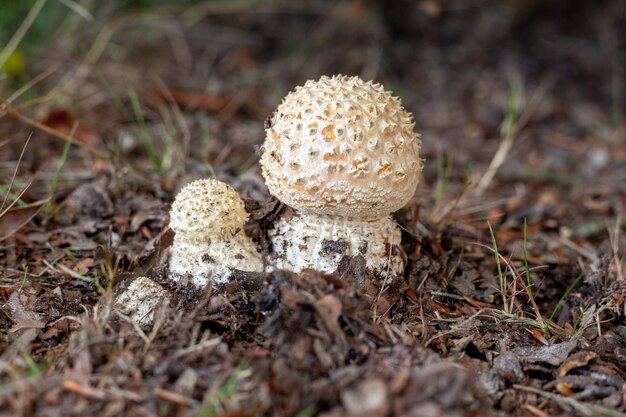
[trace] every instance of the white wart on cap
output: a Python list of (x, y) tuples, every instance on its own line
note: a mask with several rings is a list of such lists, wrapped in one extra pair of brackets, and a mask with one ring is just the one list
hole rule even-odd
[(241, 199), (234, 189), (225, 183), (212, 179), (203, 179), (192, 182), (184, 187), (175, 198), (170, 213), (170, 226), (175, 233), (174, 241), (170, 249), (169, 268), (169, 277), (175, 281), (182, 283), (190, 282), (197, 287), (205, 287), (208, 283), (219, 284), (229, 280), (234, 270), (261, 272), (263, 268), (263, 262), (254, 242), (244, 233), (244, 226), (249, 216)]
[[(394, 97), (379, 84), (364, 81), (359, 78), (340, 75), (307, 82), (287, 95), (274, 114), (266, 134), (261, 161), (262, 169), (269, 192), (298, 212), (291, 222), (281, 219), (269, 235), (274, 238), (273, 246), (279, 257), (279, 266), (297, 271), (309, 267), (331, 272), (343, 255), (364, 254), (370, 268), (381, 271), (391, 269), (394, 275), (401, 274), (404, 265), (399, 248), (400, 234), (389, 214), (404, 206), (414, 194), (424, 162), (419, 156), (420, 136), (414, 132), (413, 116), (404, 109), (399, 98)], [(336, 247), (346, 247), (344, 253), (335, 253), (330, 261), (322, 249), (329, 246), (328, 241), (340, 242)], [(301, 250), (292, 249), (290, 242), (302, 246)], [(386, 237), (381, 236), (381, 230), (390, 230)], [(371, 227), (379, 230), (370, 232)]]

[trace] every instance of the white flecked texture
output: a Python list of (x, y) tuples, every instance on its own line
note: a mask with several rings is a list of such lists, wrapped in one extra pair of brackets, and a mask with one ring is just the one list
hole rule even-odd
[(169, 302), (169, 295), (167, 290), (158, 284), (146, 277), (141, 276), (133, 280), (128, 286), (125, 291), (118, 295), (115, 300), (115, 306), (124, 314), (129, 316), (141, 326), (151, 325), (154, 319), (154, 312), (162, 303)]
[(245, 209), (245, 205), (235, 190), (227, 184), (214, 179), (200, 179), (192, 182), (183, 187), (174, 200), (170, 212), (170, 226), (178, 236), (184, 236), (185, 240), (203, 242), (222, 238), (227, 239), (237, 230), (243, 227), (249, 216)]
[(302, 215), (296, 214), (290, 219), (281, 218), (269, 233), (277, 259), (274, 265), (279, 268), (298, 272), (306, 268), (314, 269), (327, 273), (334, 272), (344, 255), (353, 256), (360, 254), (366, 259), (367, 267), (382, 277), (402, 275), (404, 267), (404, 255), (400, 247), (401, 231), (391, 216), (387, 215), (375, 220), (352, 219), (340, 216), (322, 215)]
[(419, 134), (415, 133), (412, 115), (404, 109), (399, 98), (393, 96), (380, 85), (354, 77), (338, 75), (307, 82), (287, 95), (274, 113), (267, 127), (261, 160), (262, 172), (270, 193), (297, 211), (292, 219), (279, 219), (269, 235), (278, 258), (276, 267), (297, 271), (308, 267), (330, 273), (336, 269), (342, 256), (360, 254), (365, 257), (368, 267), (382, 277), (401, 276), (404, 269), (404, 255), (400, 247), (401, 231), (389, 214), (403, 207), (414, 194), (424, 162), (419, 156), (421, 142)]
[(176, 235), (173, 244), (170, 249), (169, 270), (169, 276), (173, 281), (184, 284), (190, 283), (199, 288), (206, 287), (209, 283), (220, 284), (227, 282), (231, 277), (234, 270), (253, 272), (263, 272), (263, 262), (254, 242), (241, 230), (226, 241), (220, 240), (214, 240), (210, 242), (190, 242)]
[(209, 284), (219, 284), (228, 281), (234, 270), (261, 272), (263, 268), (263, 262), (254, 242), (242, 231), (249, 216), (240, 197), (228, 184), (212, 179), (204, 179), (195, 181), (185, 186), (176, 197), (170, 212), (170, 226), (175, 233), (174, 241), (170, 248), (169, 263), (169, 276), (173, 281), (184, 284), (190, 283), (197, 287), (203, 287)]
[(329, 77), (323, 76), (320, 80), (307, 82), (287, 95), (274, 113), (266, 133), (261, 162), (263, 174), (270, 192), (283, 202), (304, 213), (329, 214), (369, 218), (383, 216), (399, 209), (407, 203), (413, 195), (423, 166), (423, 160), (419, 158), (420, 138), (415, 132), (411, 114), (402, 107), (400, 99), (394, 97), (379, 84), (364, 81), (357, 77), (339, 76)]

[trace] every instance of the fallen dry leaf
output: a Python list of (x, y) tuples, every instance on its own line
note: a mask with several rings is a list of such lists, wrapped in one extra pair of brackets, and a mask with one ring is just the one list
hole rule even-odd
[(536, 329), (527, 329), (531, 334), (534, 338), (540, 342), (545, 345), (548, 345), (549, 343), (542, 332), (540, 330)]
[(94, 263), (94, 259), (92, 258), (85, 258), (77, 263), (75, 266), (74, 270), (79, 274), (83, 275), (87, 273), (91, 267), (93, 267)]
[(562, 395), (567, 396), (567, 397), (572, 395), (573, 394), (573, 390), (571, 388), (567, 383), (562, 383), (562, 382), (556, 384), (556, 388)]
[(0, 214), (0, 241), (4, 240), (11, 236), (28, 223), (38, 214), (41, 209), (50, 199), (44, 199), (22, 206), (15, 206), (1, 213)]
[(559, 376), (562, 377), (566, 375), (573, 369), (585, 366), (589, 364), (589, 362), (597, 357), (596, 353), (592, 351), (582, 351), (575, 354), (570, 358), (567, 359), (559, 369)]
[(543, 346), (538, 348), (532, 347), (522, 347), (514, 350), (516, 353), (523, 362), (532, 363), (546, 363), (555, 366), (561, 365), (576, 346), (578, 341), (574, 338), (564, 342), (555, 344), (548, 346)]
[[(71, 133), (77, 120), (68, 109), (58, 108), (60, 109), (52, 109), (41, 123), (46, 126), (68, 136)], [(74, 133), (73, 138), (81, 142), (96, 146), (100, 141), (100, 135), (95, 130), (79, 121)]]

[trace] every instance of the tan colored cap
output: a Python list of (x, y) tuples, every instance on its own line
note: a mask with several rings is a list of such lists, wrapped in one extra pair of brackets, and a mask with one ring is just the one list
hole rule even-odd
[(275, 112), (266, 133), (261, 162), (264, 177), (271, 193), (285, 203), (303, 212), (356, 217), (378, 217), (398, 210), (410, 200), (418, 183), (423, 161), (419, 158), (420, 138), (413, 130), (412, 115), (402, 107), (400, 99), (385, 91), (381, 85), (363, 81), (359, 77), (337, 76), (331, 77), (324, 76), (318, 81), (309, 81), (288, 94)]
[(187, 184), (177, 195), (172, 205), (170, 213), (170, 227), (180, 236), (190, 241), (205, 242), (220, 236), (229, 238), (243, 227), (249, 216), (245, 209), (244, 203), (234, 189), (225, 183), (212, 179), (200, 179)]

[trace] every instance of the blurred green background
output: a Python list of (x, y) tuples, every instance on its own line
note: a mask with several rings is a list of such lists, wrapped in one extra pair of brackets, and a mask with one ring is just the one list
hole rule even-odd
[[(68, 16), (87, 12), (87, 10), (94, 14), (104, 13), (110, 15), (129, 9), (143, 10), (166, 5), (176, 5), (181, 6), (199, 3), (203, 0), (116, 0), (101, 2), (91, 0), (83, 1), (61, 0), (45, 0), (39, 15), (34, 21), (20, 44), (21, 50), (28, 50), (41, 44), (54, 35), (58, 30), (62, 29), (61, 25)], [(18, 29), (30, 11), (40, 1), (36, 0), (2, 0), (0, 4), (0, 45), (5, 45)]]

